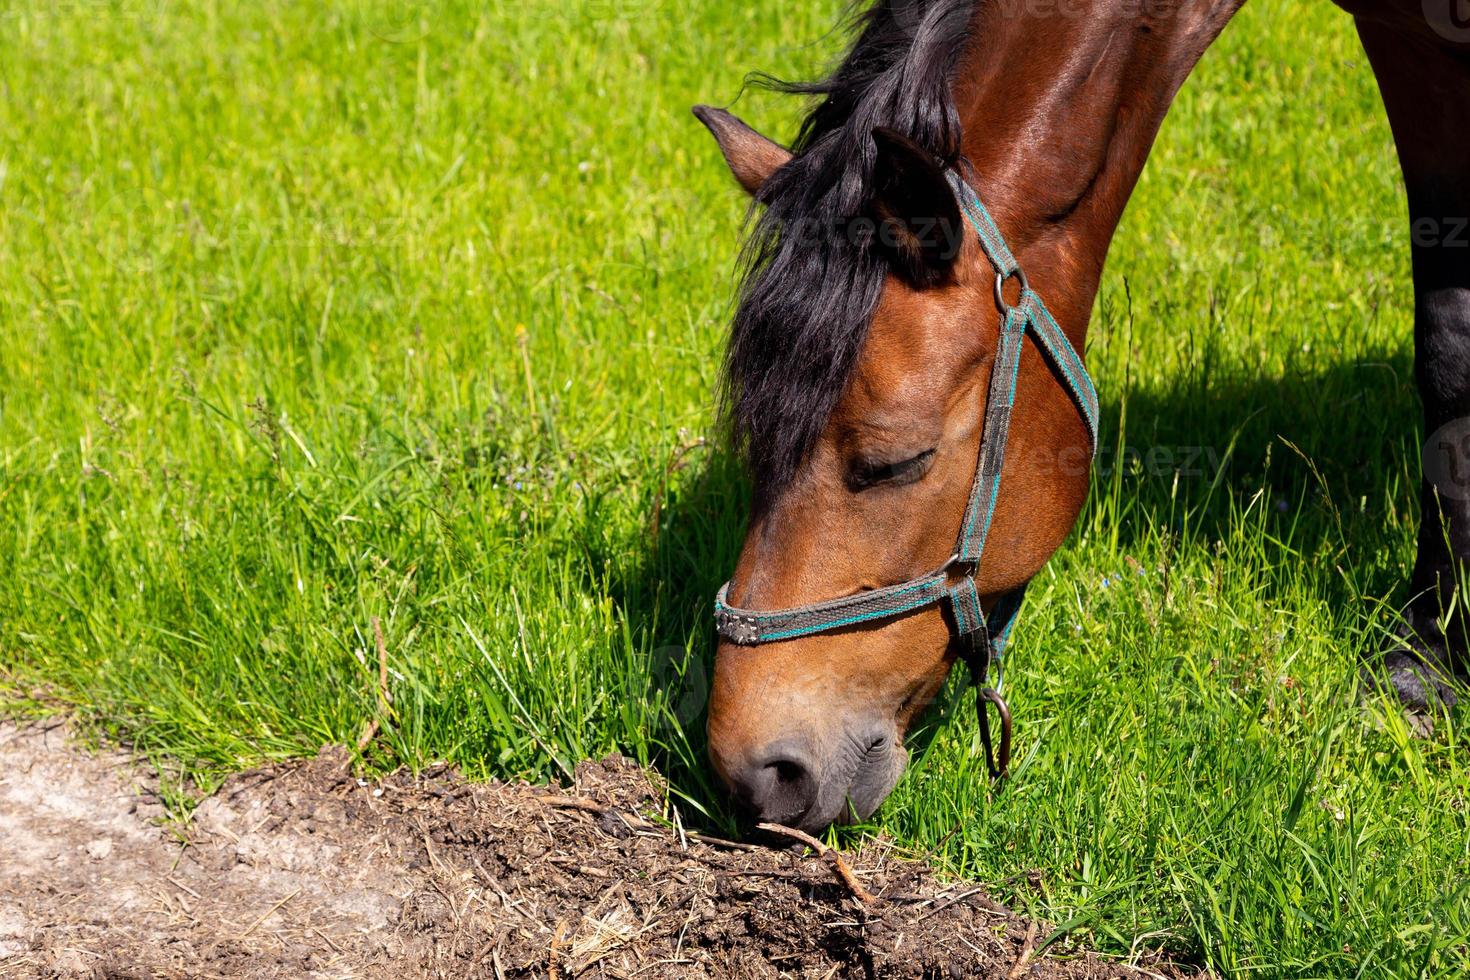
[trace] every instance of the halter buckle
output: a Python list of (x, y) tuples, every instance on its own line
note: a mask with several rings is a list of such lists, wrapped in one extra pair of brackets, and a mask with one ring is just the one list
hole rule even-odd
[(736, 614), (724, 609), (718, 609), (715, 614), (717, 633), (738, 646), (753, 646), (759, 641), (760, 635), (758, 626), (754, 618)]
[[(1004, 296), (1004, 284), (1011, 278), (1018, 278), (1021, 291), (1021, 301), (1029, 290), (1029, 281), (1020, 266), (1016, 266), (1011, 273), (997, 272), (994, 285), (994, 298), (999, 311), (1004, 315), (1009, 314), (1015, 307), (1007, 303)], [(1020, 306), (1020, 300), (1016, 305)]]

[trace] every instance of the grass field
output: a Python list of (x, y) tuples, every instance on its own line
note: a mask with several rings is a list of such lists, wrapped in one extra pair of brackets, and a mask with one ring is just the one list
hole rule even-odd
[[(65, 709), (207, 785), (229, 770), (355, 738), (374, 710), (372, 616), (383, 619), (395, 709), (367, 763), (384, 768), (447, 756), (475, 775), (557, 777), (578, 759), (617, 748), (668, 772), (686, 822), (721, 825), (729, 819), (703, 765), (701, 697), (711, 649), (710, 595), (734, 562), (746, 492), (729, 454), (706, 446), (743, 202), (688, 105), (734, 100), (747, 69), (809, 76), (838, 52), (837, 5), (634, 0), (469, 4), (3, 0), (0, 4), (0, 696), (12, 714)], [(1354, 660), (1385, 632), (1411, 561), (1419, 440), (1412, 380), (1407, 225), (1387, 124), (1349, 22), (1324, 0), (1255, 0), (1205, 60), (1171, 116), (1114, 247), (1089, 339), (1108, 443), (1079, 530), (1033, 586), (1007, 671), (1021, 760), (1006, 792), (990, 801), (966, 711), (920, 738), (922, 756), (869, 828), (886, 834), (1113, 954), (1160, 945), (1232, 976), (1453, 976), (1470, 969), (1470, 766), (1463, 709), (1417, 741), (1395, 713), (1358, 704)], [(736, 108), (768, 132), (789, 137), (798, 105), (754, 92)]]

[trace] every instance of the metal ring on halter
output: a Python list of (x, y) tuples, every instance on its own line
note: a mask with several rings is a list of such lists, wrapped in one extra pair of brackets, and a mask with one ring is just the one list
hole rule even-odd
[(958, 552), (955, 552), (947, 559), (944, 564), (939, 567), (934, 574), (951, 573), (957, 569), (971, 566), (975, 563), (971, 560), (962, 558)]
[(998, 308), (1003, 315), (1010, 313), (1013, 307), (1005, 301), (1004, 292), (1004, 285), (1007, 280), (1013, 277), (1018, 278), (1021, 289), (1022, 298), (1029, 289), (1029, 283), (1023, 270), (1018, 266), (1008, 275), (997, 271), (994, 287), (994, 297)]
[[(997, 782), (1008, 776), (1011, 753), (1012, 721), (1008, 704), (996, 689), (986, 687), (977, 691), (977, 705), (980, 733), (990, 777)], [(997, 708), (1000, 720), (998, 753), (994, 750), (988, 715), (986, 708), (987, 703), (992, 704)]]

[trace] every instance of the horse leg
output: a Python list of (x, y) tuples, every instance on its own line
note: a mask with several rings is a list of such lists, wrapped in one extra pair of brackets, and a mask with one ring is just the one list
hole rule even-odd
[(1420, 712), (1456, 701), (1446, 681), (1470, 667), (1465, 588), (1470, 568), (1470, 30), (1456, 30), (1450, 20), (1436, 26), (1417, 2), (1408, 6), (1355, 4), (1359, 34), (1380, 85), (1405, 178), (1410, 214), (1415, 307), (1415, 374), (1422, 401), (1426, 438), (1417, 557), (1410, 584), (1410, 595), (1399, 636), (1385, 649), (1379, 677), (1386, 679), (1405, 706)]

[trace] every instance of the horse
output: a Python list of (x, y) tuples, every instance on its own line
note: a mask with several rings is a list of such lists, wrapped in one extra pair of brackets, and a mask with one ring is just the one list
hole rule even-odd
[[(792, 145), (783, 147), (722, 108), (694, 107), (751, 203), (752, 219), (723, 368), (722, 416), (751, 479), (750, 521), (730, 582), (715, 601), (719, 637), (706, 723), (711, 764), (740, 807), (755, 818), (816, 832), (834, 823), (866, 819), (889, 794), (907, 765), (906, 734), (960, 661), (982, 677), (1009, 632), (1021, 592), (1068, 535), (1087, 497), (1096, 412), (1081, 354), (1108, 247), (1173, 97), (1245, 0), (879, 0), (856, 18), (854, 42), (829, 77), (811, 83), (766, 82), (813, 100)], [(1470, 26), (1462, 0), (1335, 0), (1353, 18), (1386, 107), (1408, 194), (1414, 287), (1415, 372), (1427, 434), (1417, 557), (1393, 641), (1364, 657), (1366, 670), (1411, 711), (1429, 712), (1454, 702), (1453, 679), (1467, 670), (1467, 624), (1453, 613), (1455, 582), (1470, 562), (1470, 257), (1444, 229), (1470, 212)]]

